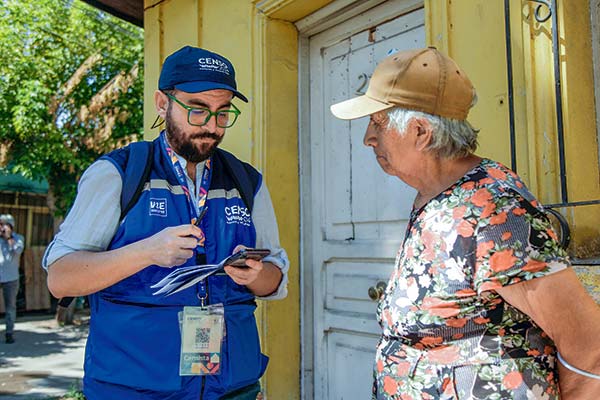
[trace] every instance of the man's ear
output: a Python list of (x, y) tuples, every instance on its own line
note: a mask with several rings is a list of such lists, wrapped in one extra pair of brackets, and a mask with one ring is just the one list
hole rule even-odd
[(414, 138), (415, 148), (420, 151), (426, 151), (429, 147), (433, 140), (433, 128), (431, 124), (427, 119), (423, 118), (413, 118), (409, 123), (415, 124), (410, 128), (414, 133)]
[(168, 107), (169, 101), (168, 103), (168, 98), (162, 91), (158, 90), (156, 90), (154, 94), (154, 98), (156, 111), (159, 116), (163, 119), (165, 120)]

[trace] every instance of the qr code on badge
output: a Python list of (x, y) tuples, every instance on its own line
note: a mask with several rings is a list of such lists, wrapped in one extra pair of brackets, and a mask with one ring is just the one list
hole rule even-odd
[(210, 342), (210, 328), (196, 328), (195, 333), (195, 346), (197, 350), (201, 350), (208, 349)]

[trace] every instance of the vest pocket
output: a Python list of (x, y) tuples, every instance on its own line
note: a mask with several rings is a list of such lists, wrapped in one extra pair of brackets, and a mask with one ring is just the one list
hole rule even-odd
[(142, 389), (161, 391), (174, 391), (182, 388), (182, 379), (179, 375), (179, 359), (181, 342), (177, 314), (182, 308), (181, 306), (143, 306), (133, 303), (117, 302), (98, 296), (94, 303), (93, 315), (90, 322), (90, 332), (86, 349), (85, 368), (86, 375), (97, 380)]
[(262, 354), (260, 350), (260, 345), (255, 318), (253, 313), (256, 306), (252, 305), (235, 305), (227, 307), (225, 311), (226, 329), (226, 334), (222, 349), (223, 359), (222, 374), (218, 377), (226, 393), (249, 385), (255, 382), (262, 376), (266, 369), (269, 358)]

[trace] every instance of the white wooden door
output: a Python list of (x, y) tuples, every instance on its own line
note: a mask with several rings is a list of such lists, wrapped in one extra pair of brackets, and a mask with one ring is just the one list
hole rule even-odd
[[(369, 298), (368, 289), (381, 281), (386, 282), (393, 268), (394, 258), (403, 237), (414, 194), (413, 190), (396, 178), (386, 175), (379, 167), (371, 149), (361, 143), (369, 118), (352, 121), (337, 120), (329, 112), (329, 105), (355, 96), (358, 91), (366, 92), (366, 78), (371, 75), (377, 62), (384, 58), (390, 49), (405, 49), (425, 47), (424, 11), (412, 2), (397, 0), (384, 3), (310, 38), (309, 42), (310, 76), (310, 135), (305, 148), (303, 172), (311, 177), (304, 184), (303, 215), (304, 270), (310, 267), (312, 278), (303, 297), (312, 296), (313, 320), (303, 325), (312, 329), (312, 340), (304, 340), (312, 346), (312, 371), (304, 373), (311, 381), (306, 387), (304, 398), (340, 400), (370, 399), (374, 353), (380, 330), (375, 318), (377, 303)], [(408, 2), (412, 11), (406, 12)]]

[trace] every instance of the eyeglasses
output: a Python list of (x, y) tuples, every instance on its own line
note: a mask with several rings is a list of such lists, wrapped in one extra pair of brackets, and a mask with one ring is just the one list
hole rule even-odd
[(220, 110), (213, 112), (206, 108), (199, 108), (191, 107), (185, 104), (172, 95), (165, 93), (167, 97), (175, 102), (188, 111), (188, 117), (187, 119), (189, 124), (195, 126), (203, 126), (207, 124), (214, 115), (215, 117), (217, 126), (221, 128), (228, 128), (233, 126), (241, 112), (234, 104), (230, 104), (233, 109), (224, 110)]

